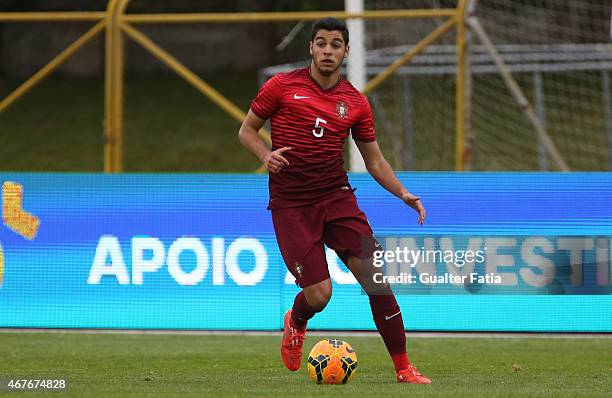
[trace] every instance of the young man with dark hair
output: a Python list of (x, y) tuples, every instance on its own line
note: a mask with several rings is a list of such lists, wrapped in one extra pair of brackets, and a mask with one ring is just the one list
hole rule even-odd
[[(375, 324), (393, 360), (397, 381), (418, 384), (431, 384), (430, 380), (411, 365), (407, 357), (404, 325), (399, 307), (388, 284), (374, 284), (372, 254), (378, 245), (365, 215), (359, 208), (343, 167), (344, 141), (351, 134), (364, 160), (368, 171), (378, 183), (417, 212), (419, 225), (424, 223), (426, 212), (419, 198), (408, 191), (397, 178), (382, 154), (376, 140), (372, 112), (367, 98), (340, 75), (340, 68), (349, 51), (349, 33), (344, 22), (333, 18), (324, 18), (313, 23), (309, 50), (312, 60), (309, 67), (275, 75), (259, 91), (239, 131), (240, 142), (264, 164), (269, 172), (270, 199), (269, 203), (278, 244), (285, 263), (302, 290), (296, 297), (292, 309), (285, 314), (281, 354), (284, 364), (293, 372), (300, 368), (307, 321), (325, 308), (331, 296), (332, 286), (326, 261), (324, 244), (333, 249), (354, 275), (368, 295)], [(272, 149), (268, 149), (257, 133), (267, 119), (271, 119)]]

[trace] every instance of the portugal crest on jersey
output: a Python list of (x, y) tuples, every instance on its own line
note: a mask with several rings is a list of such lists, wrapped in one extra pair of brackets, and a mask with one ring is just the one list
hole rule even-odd
[(347, 117), (348, 113), (348, 107), (346, 103), (342, 101), (339, 101), (336, 106), (337, 114), (340, 119), (343, 119)]

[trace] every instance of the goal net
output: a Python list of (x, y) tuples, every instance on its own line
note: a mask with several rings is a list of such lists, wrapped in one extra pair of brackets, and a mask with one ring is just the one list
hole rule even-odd
[[(474, 13), (537, 115), (546, 132), (571, 170), (612, 170), (612, 112), (610, 75), (612, 67), (611, 21), (612, 3), (608, 0), (488, 0), (475, 2)], [(421, 170), (453, 169), (455, 153), (455, 89), (456, 67), (455, 36), (454, 31), (418, 56), (397, 75), (370, 96), (377, 114), (378, 128), (385, 151), (396, 167)], [(549, 149), (538, 136), (534, 127), (511, 93), (493, 59), (476, 34), (472, 31), (468, 36), (469, 49), (468, 106), (466, 136), (467, 169), (476, 170), (558, 170), (559, 166), (551, 158)], [(370, 51), (368, 62), (372, 73), (378, 72), (382, 66), (441, 23), (437, 20), (374, 21), (367, 23)], [(373, 9), (413, 7), (456, 7), (456, 1), (402, 1), (370, 2)]]
[[(571, 170), (612, 170), (612, 105), (610, 101), (610, 75), (612, 68), (612, 50), (610, 25), (612, 4), (609, 0), (488, 0), (477, 3), (476, 16), (492, 40), (534, 109), (543, 126)], [(536, 135), (533, 126), (521, 111), (505, 86), (498, 71), (490, 66), (490, 59), (476, 36), (472, 33), (473, 49), (471, 135), (473, 142), (473, 165), (476, 170), (558, 170), (558, 165), (553, 162), (546, 147)]]
[[(487, 0), (475, 2), (474, 14), (531, 106), (545, 133), (571, 170), (612, 170), (612, 107), (611, 92), (612, 58), (611, 23), (612, 3), (608, 0)], [(398, 170), (453, 170), (455, 166), (455, 136), (456, 32), (452, 29), (368, 95), (376, 118), (380, 145), (391, 164)], [(551, 156), (551, 151), (508, 88), (498, 66), (478, 35), (472, 32), (467, 35), (469, 65), (465, 140), (466, 144), (466, 168), (473, 170), (559, 170), (559, 165)], [(370, 20), (365, 21), (368, 79), (372, 78), (444, 22), (445, 18), (419, 19)], [(365, 0), (365, 10), (456, 8), (457, 0)], [(289, 65), (268, 69), (275, 72)]]

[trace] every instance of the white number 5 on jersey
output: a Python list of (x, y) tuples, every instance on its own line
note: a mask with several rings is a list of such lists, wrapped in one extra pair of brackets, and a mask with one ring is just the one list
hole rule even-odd
[[(327, 121), (323, 119), (317, 117), (316, 120), (315, 125), (315, 129), (312, 130), (313, 135), (318, 138), (322, 137), (324, 133), (324, 127), (327, 123)], [(319, 129), (318, 131), (316, 130)]]

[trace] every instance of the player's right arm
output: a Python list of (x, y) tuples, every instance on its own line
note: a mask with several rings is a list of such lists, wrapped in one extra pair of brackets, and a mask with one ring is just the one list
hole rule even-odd
[(275, 75), (263, 85), (252, 102), (248, 113), (239, 131), (239, 139), (241, 143), (263, 163), (269, 172), (274, 173), (280, 172), (285, 165), (289, 165), (289, 162), (283, 157), (283, 153), (291, 149), (287, 147), (281, 148), (274, 151), (269, 150), (258, 133), (266, 119), (272, 118), (275, 113), (280, 109), (283, 86), (280, 75)]
[(265, 166), (270, 173), (279, 173), (285, 165), (289, 165), (288, 161), (282, 154), (292, 148), (284, 147), (274, 151), (270, 151), (258, 133), (265, 121), (258, 116), (250, 109), (245, 118), (239, 131), (239, 139), (242, 145), (260, 160)]

